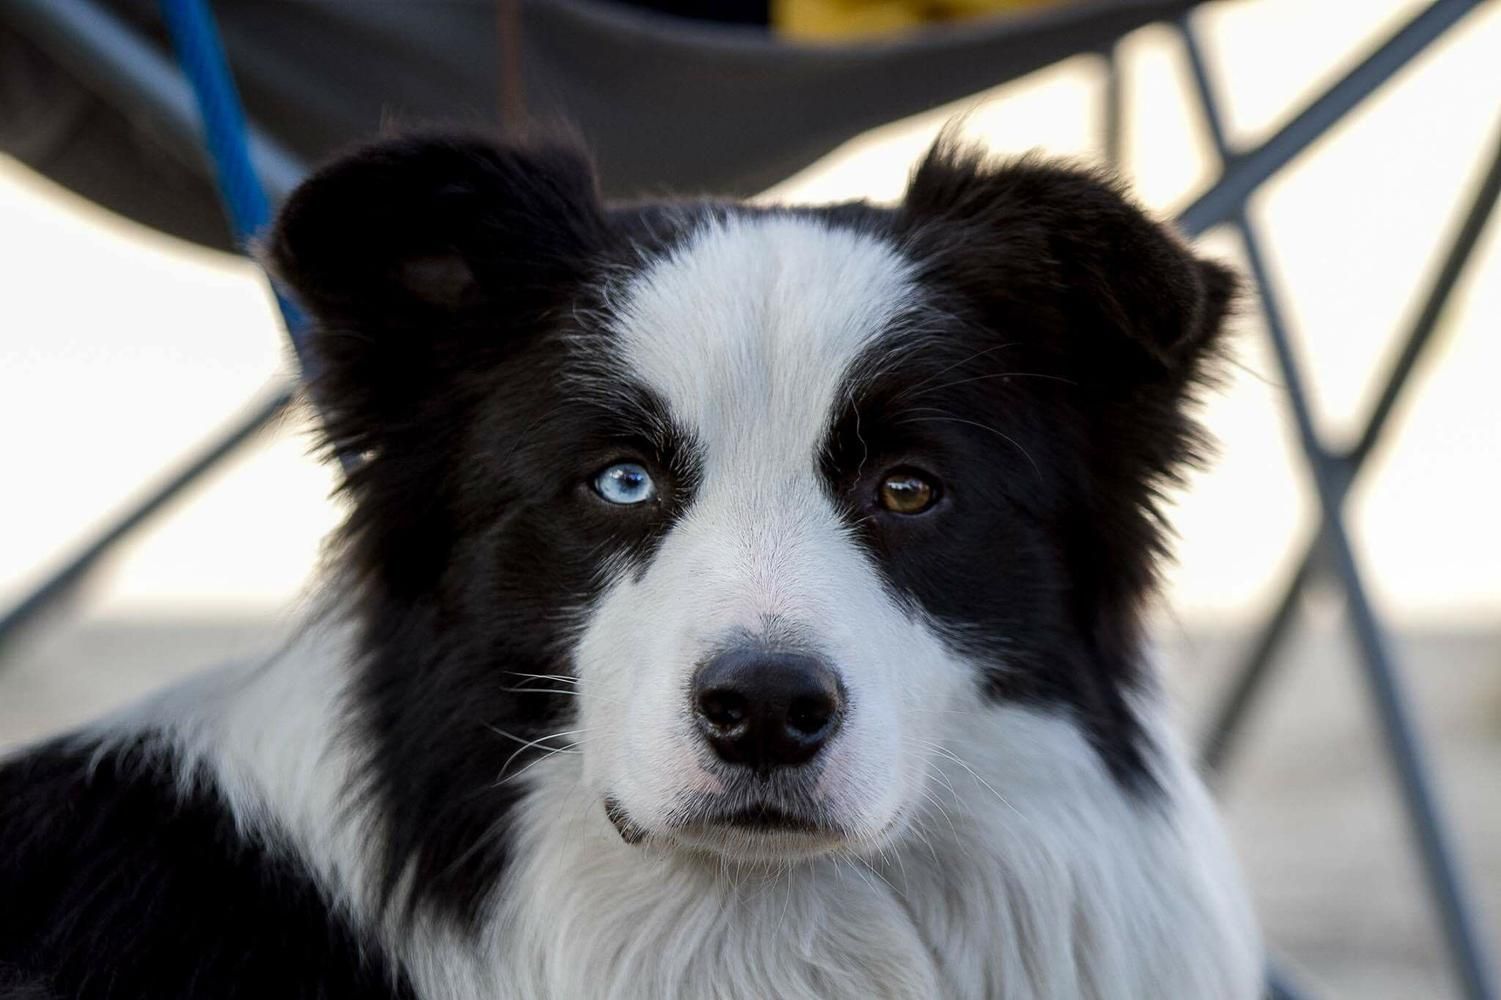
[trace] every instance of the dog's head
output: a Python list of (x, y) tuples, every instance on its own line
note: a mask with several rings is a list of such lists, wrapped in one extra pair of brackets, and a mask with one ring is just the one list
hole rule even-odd
[(600, 203), (587, 161), (565, 148), (515, 149), (466, 138), (416, 137), (368, 148), (320, 172), (290, 199), (268, 248), (273, 266), (317, 318), (315, 394), (333, 447), (363, 459), (351, 477), (344, 571), (361, 604), (366, 648), (358, 698), (390, 831), (391, 871), (468, 904), (506, 857), (505, 818), (532, 762), (554, 751), (580, 754), (582, 786), (625, 836), (730, 857), (785, 860), (833, 849), (876, 850), (905, 835), (956, 722), (997, 703), (1025, 703), (1071, 720), (1125, 787), (1151, 786), (1150, 754), (1131, 709), (1138, 609), (1162, 541), (1156, 498), (1195, 445), (1183, 405), (1218, 330), (1232, 283), (1092, 172), (1025, 161), (1000, 166), (945, 141), (918, 167), (902, 204), (779, 210), (703, 203), (613, 209)]

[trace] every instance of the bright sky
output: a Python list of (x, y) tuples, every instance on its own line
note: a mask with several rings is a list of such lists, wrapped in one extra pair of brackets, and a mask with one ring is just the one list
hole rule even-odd
[[(269, 298), (253, 267), (137, 228), (74, 198), (0, 156), (0, 439), (7, 471), (0, 531), (0, 603), (13, 600), (91, 526), (232, 416), (286, 365)], [(1489, 4), (1406, 72), (1257, 199), (1257, 210), (1329, 431), (1349, 434), (1438, 247), (1501, 125), (1501, 7)], [(1414, 395), (1354, 500), (1361, 553), (1381, 605), (1404, 621), (1495, 622), (1501, 617), (1501, 423), (1495, 383), (1501, 366), (1501, 224), (1498, 219), (1461, 288)], [(311, 576), (321, 537), (338, 519), (328, 495), (333, 477), (305, 456), (306, 437), (298, 427), (249, 452), (126, 549), (95, 598), (111, 614), (263, 612), (295, 599)], [(1170, 580), (1169, 607), (1183, 622), (1255, 618), (1311, 528), (1312, 513), (1258, 325), (1251, 314), (1241, 322), (1241, 368), (1205, 413), (1222, 443), (1221, 458), (1178, 505), (1181, 559)], [(969, 110), (967, 131), (1000, 152), (1091, 154), (1099, 101), (1097, 66), (1083, 57), (951, 108), (877, 130), (776, 189), (774, 196), (801, 201), (898, 197), (908, 169), (947, 118)], [(1363, 47), (1423, 5), (1399, 0), (1315, 4), (1300, 0), (1215, 4), (1199, 16), (1222, 89), (1232, 96), (1232, 135), (1252, 139), (1265, 133)], [(1124, 51), (1130, 114), (1128, 173), (1145, 201), (1167, 212), (1204, 184), (1214, 167), (1187, 95), (1184, 62), (1171, 32), (1151, 28), (1130, 38)], [(1208, 250), (1233, 258), (1235, 244), (1222, 236), (1205, 241)]]

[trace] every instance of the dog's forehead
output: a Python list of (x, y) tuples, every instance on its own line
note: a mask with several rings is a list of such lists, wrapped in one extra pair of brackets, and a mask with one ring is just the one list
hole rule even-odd
[(790, 215), (744, 215), (705, 221), (683, 242), (635, 276), (619, 299), (615, 327), (622, 359), (632, 375), (665, 400), (674, 418), (706, 445), (708, 459), (728, 458), (751, 443), (773, 444), (791, 460), (803, 460), (817, 448), (856, 361), (911, 313), (917, 298), (911, 266), (893, 244), (877, 236), (830, 225), (817, 217)]

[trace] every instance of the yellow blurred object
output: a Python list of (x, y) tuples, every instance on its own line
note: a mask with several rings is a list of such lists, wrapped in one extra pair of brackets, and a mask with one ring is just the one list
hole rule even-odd
[(911, 30), (930, 23), (994, 15), (1015, 10), (1055, 5), (1065, 0), (771, 0), (771, 23), (776, 32), (792, 39), (822, 41), (868, 38)]

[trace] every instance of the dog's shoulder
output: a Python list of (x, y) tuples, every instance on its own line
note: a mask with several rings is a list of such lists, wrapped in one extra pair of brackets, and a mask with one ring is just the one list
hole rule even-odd
[(144, 736), (107, 744), (73, 739), (49, 743), (0, 764), (0, 938), (0, 995), (34, 997), (310, 997), (394, 998), (411, 996), (401, 976), (362, 942), (330, 904), (304, 867), (290, 853), (242, 829), (206, 778), (184, 773), (162, 741)]

